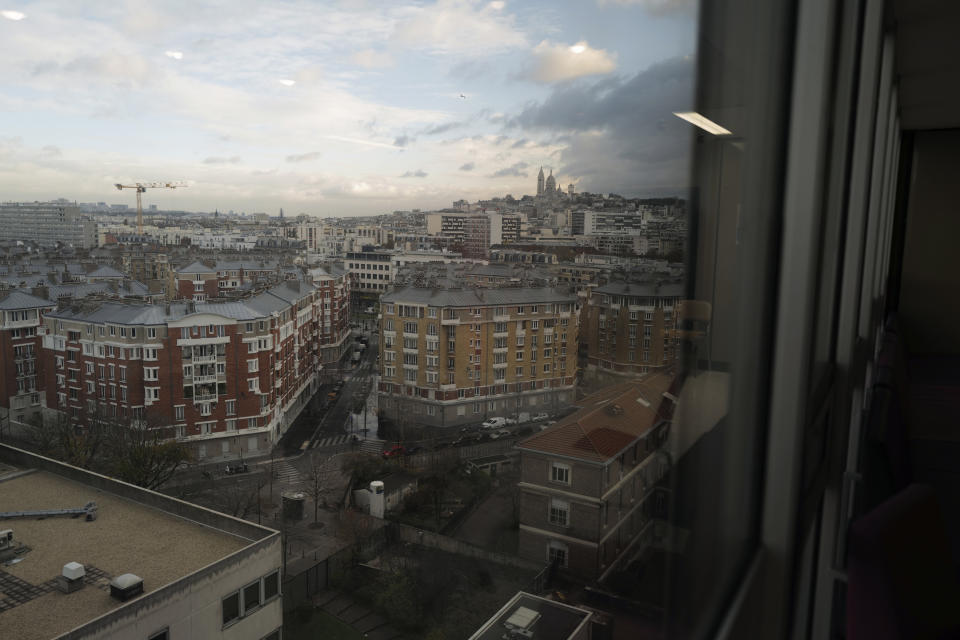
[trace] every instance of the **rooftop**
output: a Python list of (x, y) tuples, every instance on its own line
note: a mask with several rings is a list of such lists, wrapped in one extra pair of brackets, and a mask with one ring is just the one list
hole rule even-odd
[(584, 629), (589, 623), (592, 613), (582, 609), (522, 592), (518, 593), (475, 633), (468, 640), (499, 640), (510, 637), (510, 630), (524, 630), (528, 632), (515, 637), (523, 637), (529, 640), (562, 640), (590, 637)]
[(597, 288), (594, 291), (601, 294), (631, 296), (650, 296), (683, 297), (685, 294), (685, 289), (682, 283), (625, 282), (621, 281), (612, 281), (607, 284)]
[[(146, 595), (211, 565), (276, 532), (161, 495), (3, 446), (0, 457), (18, 461), (0, 464), (0, 503), (5, 511), (75, 508), (95, 500), (98, 508), (97, 520), (89, 521), (82, 517), (19, 518), (0, 521), (1, 528), (13, 530), (14, 541), (29, 548), (15, 564), (0, 564), (0, 627), (6, 636), (25, 640), (55, 637), (121, 607), (137, 602), (123, 603), (109, 596), (108, 580), (129, 572), (142, 578)], [(67, 562), (79, 562), (86, 567), (85, 587), (67, 595), (56, 589), (53, 582)], [(33, 459), (39, 462), (37, 469), (20, 463)], [(53, 472), (59, 466), (67, 475)]]
[(485, 305), (530, 304), (547, 303), (577, 303), (577, 295), (545, 287), (525, 287), (494, 289), (439, 289), (406, 287), (384, 294), (381, 299), (381, 303), (422, 304), (434, 306), (457, 307), (473, 307)]
[(675, 403), (669, 399), (669, 392), (675, 378), (671, 373), (656, 373), (648, 375), (641, 380), (614, 385), (585, 397), (576, 404), (581, 408), (551, 427), (520, 442), (517, 446), (522, 450), (554, 454), (597, 463), (603, 463), (617, 456), (637, 439), (647, 434), (661, 421), (671, 419)]

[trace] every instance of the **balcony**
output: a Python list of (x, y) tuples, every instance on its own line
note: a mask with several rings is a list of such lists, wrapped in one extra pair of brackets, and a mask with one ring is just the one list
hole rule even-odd
[(194, 404), (205, 402), (216, 402), (218, 395), (215, 393), (211, 394), (206, 394), (194, 395), (193, 400)]
[(493, 321), (496, 322), (507, 322), (511, 319), (509, 314), (505, 314), (503, 315), (494, 315), (493, 317)]
[(500, 332), (494, 332), (492, 337), (497, 338), (501, 337), (505, 338), (509, 336), (507, 331), (504, 331)]
[(209, 355), (194, 355), (192, 360), (194, 364), (211, 363), (215, 363), (217, 358), (216, 354)]
[(216, 374), (210, 374), (206, 375), (193, 375), (193, 383), (196, 384), (214, 383), (218, 380)]
[(454, 317), (452, 318), (441, 318), (441, 325), (450, 326), (455, 326), (460, 324), (460, 317)]

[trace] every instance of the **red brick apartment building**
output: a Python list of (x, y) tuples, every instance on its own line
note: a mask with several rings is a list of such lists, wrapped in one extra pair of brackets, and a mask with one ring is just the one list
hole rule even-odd
[[(58, 309), (44, 300), (13, 291), (0, 304), (3, 322), (1, 381), (6, 389), (18, 388), (17, 365), (32, 361), (38, 398), (26, 390), (3, 397), (4, 409), (47, 406), (82, 423), (93, 415), (140, 421), (169, 430), (169, 435), (189, 444), (197, 459), (230, 458), (263, 450), (274, 444), (317, 388), (326, 353), (336, 353), (349, 334), (345, 309), (349, 309), (348, 286), (343, 275), (320, 277), (316, 284), (292, 279), (244, 300), (217, 303), (175, 302), (164, 305), (97, 301), (87, 301)], [(36, 358), (27, 358), (13, 332), (27, 329), (36, 333), (29, 343)]]
[(581, 343), (586, 346), (587, 356), (586, 376), (607, 382), (628, 376), (640, 376), (672, 365), (677, 359), (680, 349), (677, 330), (683, 293), (683, 284), (663, 284), (614, 281), (591, 290), (587, 303), (583, 306), (581, 324)]
[(0, 430), (9, 425), (9, 421), (22, 422), (41, 411), (45, 404), (43, 390), (43, 359), (41, 355), (42, 341), (38, 330), (41, 325), (43, 314), (56, 308), (56, 304), (20, 291), (13, 290), (0, 293)]
[(576, 404), (581, 408), (555, 425), (517, 444), (521, 454), (519, 555), (538, 562), (555, 562), (563, 569), (585, 579), (602, 579), (617, 568), (641, 556), (652, 540), (657, 511), (664, 496), (657, 485), (669, 468), (669, 457), (664, 453), (676, 399), (669, 393), (675, 377), (663, 371), (634, 382), (625, 382), (588, 396)]

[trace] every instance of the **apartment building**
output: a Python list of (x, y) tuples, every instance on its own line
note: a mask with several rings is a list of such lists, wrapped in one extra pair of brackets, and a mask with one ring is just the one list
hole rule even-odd
[(55, 246), (59, 243), (81, 249), (96, 248), (98, 240), (96, 222), (82, 214), (76, 205), (65, 202), (7, 202), (0, 204), (0, 240), (32, 242), (42, 246)]
[(336, 364), (346, 354), (350, 346), (350, 329), (351, 297), (349, 275), (339, 266), (331, 264), (309, 270), (310, 280), (317, 289), (320, 299), (316, 334), (321, 364), (325, 366)]
[[(81, 507), (94, 500), (97, 517), (30, 517), (3, 521), (12, 538), (3, 545), (22, 562), (0, 564), (0, 583), (5, 586), (0, 602), (0, 627), (3, 637), (20, 640), (79, 639), (279, 640), (282, 632), (282, 544), (277, 531), (5, 445), (0, 445), (0, 502), (7, 511), (56, 510)], [(115, 591), (110, 584), (132, 586), (129, 596)]]
[(339, 316), (334, 330), (332, 308), (330, 330), (320, 333), (327, 326), (323, 304), (331, 289), (291, 280), (242, 301), (215, 303), (177, 302), (163, 305), (110, 302), (83, 303), (45, 313), (43, 320), (43, 367), (48, 404), (82, 424), (92, 415), (142, 421), (146, 426), (164, 429), (164, 434), (188, 443), (197, 459), (229, 458), (267, 449), (276, 442), (319, 385), (321, 334), (342, 343), (346, 334)]
[(613, 281), (590, 290), (589, 298), (583, 308), (581, 342), (587, 353), (586, 376), (602, 380), (610, 376), (639, 375), (667, 367), (674, 363), (679, 355), (679, 338), (676, 334), (679, 320), (679, 308), (683, 295), (683, 285)]
[(347, 271), (351, 274), (352, 288), (355, 292), (366, 294), (373, 292), (382, 292), (388, 289), (393, 279), (394, 273), (393, 259), (394, 253), (390, 251), (378, 251), (374, 252), (347, 252), (344, 261)]
[(580, 409), (549, 428), (517, 444), (521, 454), (519, 555), (530, 560), (553, 562), (565, 570), (585, 579), (602, 579), (622, 563), (642, 557), (653, 538), (653, 526), (666, 506), (665, 495), (656, 485), (669, 469), (669, 457), (664, 453), (676, 399), (670, 392), (675, 376), (666, 372), (649, 375), (642, 380), (618, 384), (586, 397), (577, 403)]
[(240, 290), (254, 283), (274, 282), (288, 277), (279, 264), (275, 263), (232, 261), (219, 261), (210, 265), (196, 261), (184, 266), (171, 269), (169, 273), (168, 295), (169, 299), (184, 299), (199, 302), (224, 296)]
[(0, 292), (0, 428), (13, 422), (21, 423), (42, 411), (46, 400), (43, 391), (43, 360), (41, 356), (42, 339), (39, 332), (44, 314), (56, 308), (56, 303), (16, 290)]
[(380, 342), (380, 408), (391, 419), (412, 419), (421, 424), (446, 427), (481, 421), (490, 416), (511, 416), (523, 411), (551, 410), (572, 401), (575, 383), (579, 308), (576, 295), (548, 288), (444, 289), (408, 287), (384, 294), (381, 301)]

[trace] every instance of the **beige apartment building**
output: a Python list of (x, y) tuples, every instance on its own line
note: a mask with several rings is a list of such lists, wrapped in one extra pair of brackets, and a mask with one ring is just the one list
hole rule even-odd
[(410, 420), (420, 424), (445, 427), (473, 423), (495, 416), (512, 417), (524, 412), (549, 412), (563, 407), (573, 400), (576, 371), (579, 308), (577, 295), (548, 288), (458, 289), (436, 289), (409, 287), (385, 294), (381, 299), (379, 407), (388, 418)]

